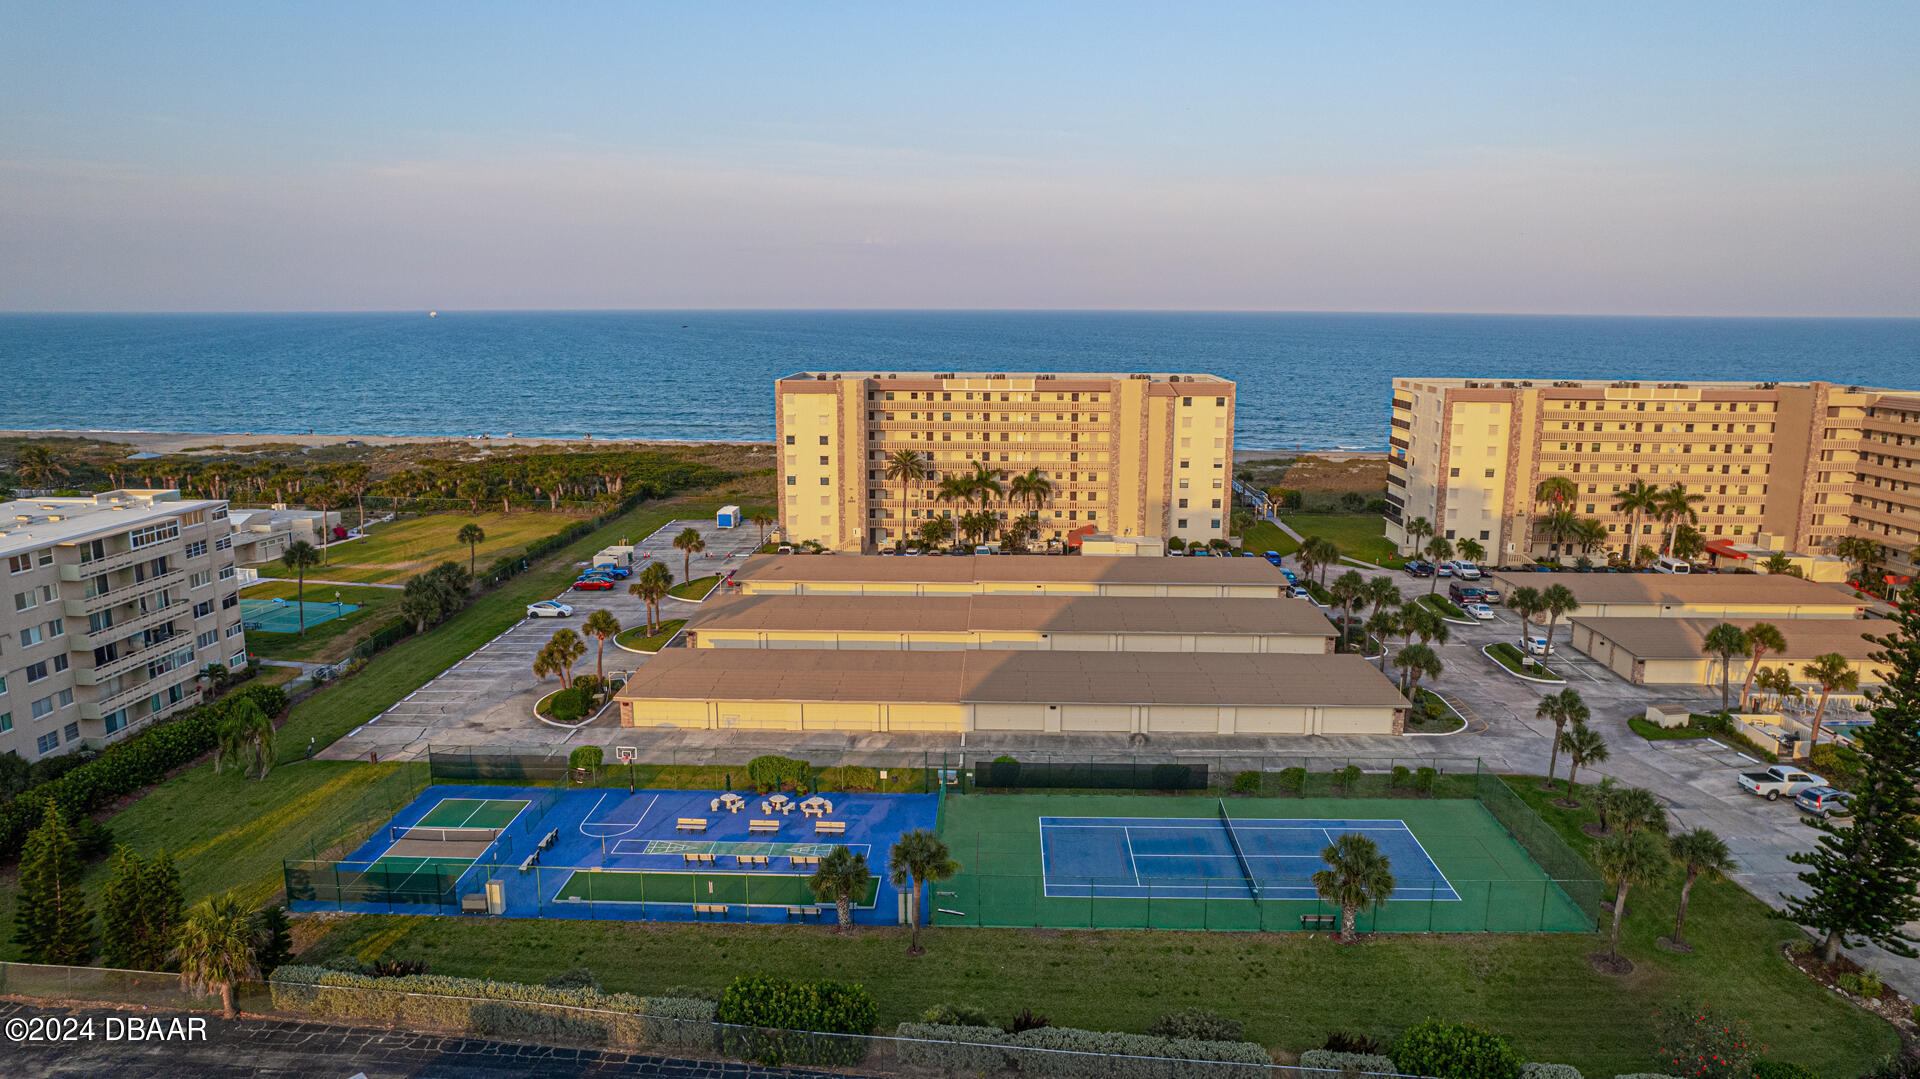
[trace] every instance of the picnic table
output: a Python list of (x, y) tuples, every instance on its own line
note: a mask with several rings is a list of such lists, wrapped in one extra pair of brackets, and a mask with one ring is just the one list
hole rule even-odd
[(816, 795), (799, 804), (804, 817), (823, 817), (833, 812), (833, 804), (825, 798)]

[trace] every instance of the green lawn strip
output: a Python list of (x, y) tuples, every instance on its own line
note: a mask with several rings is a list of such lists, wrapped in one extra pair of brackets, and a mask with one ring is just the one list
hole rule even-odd
[[(819, 902), (806, 885), (807, 877), (781, 873), (749, 873), (698, 871), (683, 872), (583, 871), (574, 872), (558, 891), (557, 901), (608, 902), (635, 903), (641, 902), (694, 904), (809, 905)], [(878, 880), (871, 880), (855, 902), (856, 907), (872, 907), (878, 888)]]
[(669, 619), (656, 623), (657, 632), (651, 635), (646, 634), (646, 623), (624, 630), (615, 637), (615, 643), (626, 648), (655, 653), (685, 625), (686, 619)]
[[(337, 594), (343, 602), (358, 605), (359, 610), (308, 628), (304, 637), (298, 634), (249, 631), (246, 638), (249, 652), (262, 658), (330, 662), (346, 659), (354, 644), (396, 614), (402, 595), (398, 589), (360, 588), (310, 584), (305, 589), (307, 603), (331, 603)], [(295, 582), (274, 580), (248, 587), (243, 593), (244, 598), (281, 598), (295, 600)]]
[(683, 582), (674, 586), (668, 591), (671, 596), (684, 600), (697, 601), (705, 598), (717, 584), (720, 578), (716, 575), (710, 575)]
[(1463, 722), (1438, 695), (1424, 688), (1415, 688), (1416, 701), (1425, 707), (1411, 711), (1406, 729), (1413, 733), (1451, 733), (1462, 728)]
[[(434, 513), (398, 522), (372, 525), (367, 539), (328, 546), (327, 564), (310, 571), (309, 576), (345, 581), (398, 583), (442, 561), (469, 562), (469, 548), (454, 539), (463, 524), (478, 523), (487, 536), (474, 554), (478, 566), (483, 567), (499, 557), (523, 550), (530, 542), (555, 533), (587, 515), (580, 513), (539, 510), (510, 513)], [(287, 576), (283, 566), (270, 562), (258, 568), (277, 578)]]
[(1651, 722), (1640, 715), (1628, 718), (1627, 724), (1632, 732), (1649, 741), (1680, 740), (1699, 739), (1709, 737), (1709, 732), (1703, 729), (1687, 726), (1676, 728), (1665, 728)]
[[(105, 821), (118, 843), (127, 844), (144, 857), (171, 850), (179, 868), (187, 901), (234, 889), (248, 905), (261, 905), (282, 888), (282, 860), (306, 856), (310, 839), (325, 844), (357, 828), (381, 823), (403, 804), (408, 781), (395, 775), (403, 768), (423, 772), (422, 766), (331, 761), (304, 761), (275, 768), (264, 781), (246, 780), (230, 769), (216, 775), (210, 763), (198, 766), (162, 784)], [(0, 880), (0, 922), (10, 930), (0, 937), (0, 959), (16, 961), (21, 958), (10, 933), (18, 876), (11, 872)], [(110, 875), (108, 859), (91, 864), (84, 879), (94, 913), (99, 914), (98, 893)]]
[(1242, 544), (1245, 550), (1261, 554), (1269, 550), (1275, 551), (1283, 556), (1291, 555), (1299, 549), (1300, 543), (1287, 535), (1277, 526), (1271, 522), (1262, 520), (1254, 523), (1242, 534)]
[(309, 737), (324, 747), (375, 716), (523, 618), (527, 603), (553, 597), (573, 579), (573, 564), (621, 537), (645, 535), (678, 516), (705, 516), (721, 503), (712, 499), (675, 499), (642, 506), (546, 558), (541, 567), (512, 579), (482, 596), (456, 616), (425, 634), (411, 637), (372, 659), (360, 673), (332, 685), (295, 707), (280, 733), (281, 759), (304, 755)]
[(1378, 516), (1367, 516), (1283, 514), (1282, 521), (1303, 537), (1318, 537), (1332, 541), (1340, 550), (1343, 556), (1390, 568), (1401, 568), (1405, 560), (1397, 555), (1392, 544), (1385, 538), (1385, 519)]
[(1461, 620), (1474, 621), (1472, 617), (1464, 610), (1447, 598), (1433, 593), (1420, 595), (1418, 601), (1428, 606), (1444, 617)]
[(1539, 666), (1523, 656), (1515, 646), (1506, 642), (1498, 642), (1485, 649), (1494, 659), (1509, 671), (1529, 677), (1555, 681), (1562, 681), (1561, 677), (1549, 670)]

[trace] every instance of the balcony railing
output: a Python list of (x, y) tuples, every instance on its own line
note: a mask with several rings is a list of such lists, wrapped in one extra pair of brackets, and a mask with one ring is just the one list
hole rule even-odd
[(69, 647), (74, 651), (90, 652), (96, 648), (120, 641), (175, 618), (192, 619), (191, 606), (183, 599), (161, 608), (151, 610), (145, 614), (123, 620), (94, 632), (73, 634), (74, 641)]
[(102, 558), (84, 562), (64, 563), (59, 566), (61, 579), (65, 581), (78, 581), (90, 576), (127, 568), (137, 563), (166, 555), (175, 555), (184, 549), (184, 541), (178, 537), (166, 541), (150, 544), (135, 550), (110, 553)]
[(83, 685), (96, 685), (101, 681), (133, 669), (167, 652), (192, 645), (194, 637), (184, 632), (150, 644), (133, 646), (129, 649), (122, 649), (115, 659), (97, 667), (76, 667), (75, 681)]
[(186, 572), (183, 567), (142, 581), (126, 583), (109, 591), (92, 596), (65, 600), (65, 611), (69, 616), (84, 617), (108, 608), (134, 601), (148, 594), (161, 592), (185, 580)]

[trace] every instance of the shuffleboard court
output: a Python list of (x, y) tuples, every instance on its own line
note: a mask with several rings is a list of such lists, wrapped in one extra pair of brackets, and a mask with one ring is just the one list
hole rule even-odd
[(728, 856), (801, 857), (820, 858), (828, 855), (839, 846), (847, 846), (856, 853), (871, 856), (868, 844), (742, 842), (654, 839), (650, 840), (623, 840), (614, 844), (613, 853), (632, 855), (703, 855)]
[[(685, 873), (586, 869), (574, 871), (560, 887), (555, 898), (557, 902), (692, 904), (714, 904), (775, 907), (812, 905), (820, 902), (807, 885), (807, 876), (773, 873), (693, 872)], [(861, 897), (853, 904), (858, 909), (873, 909), (878, 891), (878, 881), (870, 879)]]

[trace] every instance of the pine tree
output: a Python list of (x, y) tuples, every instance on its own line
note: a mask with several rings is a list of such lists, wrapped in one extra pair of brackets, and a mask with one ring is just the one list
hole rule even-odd
[(161, 971), (171, 969), (170, 954), (178, 931), (185, 918), (185, 906), (179, 873), (169, 852), (163, 851), (147, 864), (142, 880), (143, 906), (146, 913), (146, 931), (141, 965), (137, 969)]
[(258, 963), (263, 976), (271, 974), (274, 969), (286, 963), (292, 956), (291, 926), (286, 909), (275, 903), (255, 913), (254, 919), (263, 942), (259, 952)]
[(48, 802), (42, 824), (27, 836), (20, 865), (14, 939), (29, 962), (84, 966), (93, 953), (93, 925), (80, 884), (83, 867), (70, 824), (58, 803)]
[(144, 969), (139, 962), (145, 930), (143, 907), (144, 863), (130, 847), (123, 845), (116, 850), (111, 863), (112, 876), (101, 892), (102, 958), (106, 966), (121, 969)]
[(1920, 587), (1910, 586), (1896, 602), (1895, 632), (1868, 638), (1881, 647), (1870, 656), (1888, 675), (1884, 685), (1867, 691), (1873, 722), (1855, 738), (1864, 758), (1862, 777), (1853, 792), (1853, 817), (1838, 823), (1811, 817), (1806, 823), (1823, 833), (1813, 851), (1789, 855), (1791, 861), (1809, 868), (1798, 877), (1812, 889), (1805, 898), (1785, 897), (1788, 913), (1798, 922), (1824, 932), (1824, 955), (1828, 963), (1837, 960), (1841, 947), (1867, 940), (1906, 958), (1918, 956), (1920, 940), (1902, 928), (1920, 917), (1920, 795), (1912, 778), (1920, 772)]

